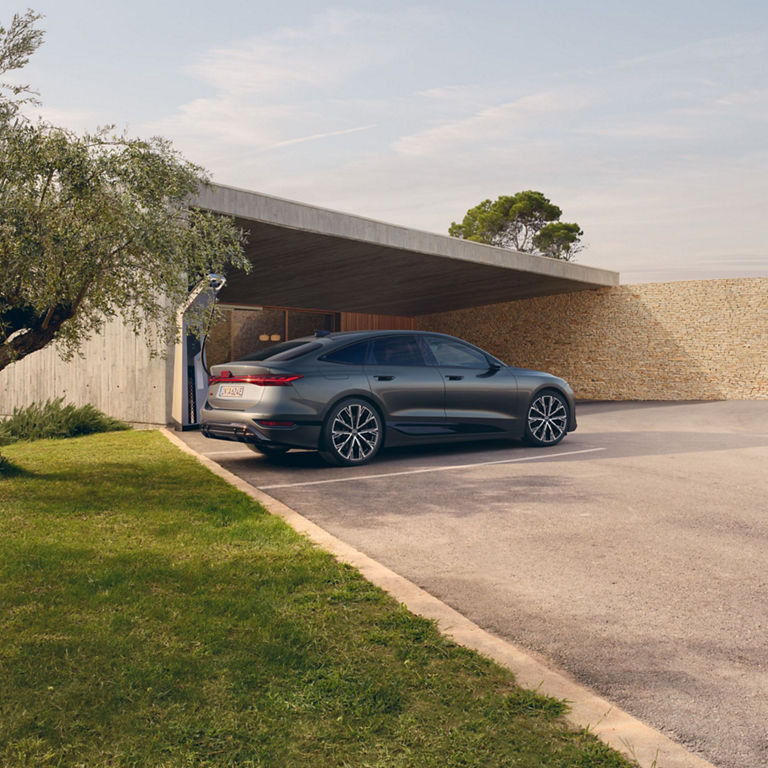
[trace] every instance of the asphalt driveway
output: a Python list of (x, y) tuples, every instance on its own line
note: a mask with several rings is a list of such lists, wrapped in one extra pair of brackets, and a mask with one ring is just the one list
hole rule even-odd
[(768, 401), (694, 403), (605, 403), (580, 405), (578, 430), (553, 449), (535, 449), (512, 443), (423, 448), (383, 452), (373, 464), (357, 468), (329, 468), (313, 452), (291, 452), (279, 463), (270, 463), (238, 445), (183, 432), (183, 440), (343, 540), (421, 586), (485, 628), (545, 657), (612, 701), (723, 768), (768, 767)]

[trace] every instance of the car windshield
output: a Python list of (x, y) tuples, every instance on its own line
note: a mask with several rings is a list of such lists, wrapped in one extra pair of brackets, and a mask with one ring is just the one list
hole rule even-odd
[(249, 355), (239, 358), (238, 362), (245, 361), (263, 361), (290, 360), (301, 356), (310, 352), (321, 348), (321, 344), (304, 340), (297, 340), (293, 341), (287, 341), (267, 347)]

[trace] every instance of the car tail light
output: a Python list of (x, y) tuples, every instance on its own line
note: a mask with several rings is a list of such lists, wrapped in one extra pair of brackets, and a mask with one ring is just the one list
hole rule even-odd
[(303, 378), (303, 375), (289, 374), (260, 374), (252, 375), (234, 376), (228, 371), (223, 371), (219, 374), (209, 378), (209, 384), (212, 384), (224, 381), (228, 383), (246, 383), (255, 384), (261, 386), (287, 386), (299, 379)]
[(295, 426), (295, 423), (290, 421), (259, 420), (256, 420), (256, 424), (263, 427), (290, 427)]

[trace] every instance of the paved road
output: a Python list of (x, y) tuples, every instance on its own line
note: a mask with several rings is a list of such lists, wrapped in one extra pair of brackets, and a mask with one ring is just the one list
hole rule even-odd
[(431, 592), (482, 626), (544, 656), (617, 704), (723, 768), (765, 768), (768, 764), (768, 401), (758, 402), (587, 404), (579, 408), (580, 429), (554, 449), (538, 450), (515, 444), (386, 451), (373, 465), (352, 469), (328, 468), (311, 452), (291, 452), (281, 464), (270, 464), (238, 446), (185, 433), (186, 441), (333, 533)]

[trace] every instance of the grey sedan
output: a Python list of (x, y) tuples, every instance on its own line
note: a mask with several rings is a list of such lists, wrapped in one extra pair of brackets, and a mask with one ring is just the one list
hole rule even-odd
[(319, 331), (314, 335), (277, 344), (242, 359), (212, 367), (206, 404), (202, 412), (202, 431), (205, 437), (243, 442), (267, 456), (279, 456), (291, 448), (317, 449), (328, 462), (339, 465), (361, 465), (373, 459), (383, 446), (493, 439), (522, 439), (535, 446), (554, 446), (576, 427), (573, 391), (563, 379), (541, 372), (509, 366), (476, 346), (444, 334), (408, 331), (378, 331), (331, 333)]

